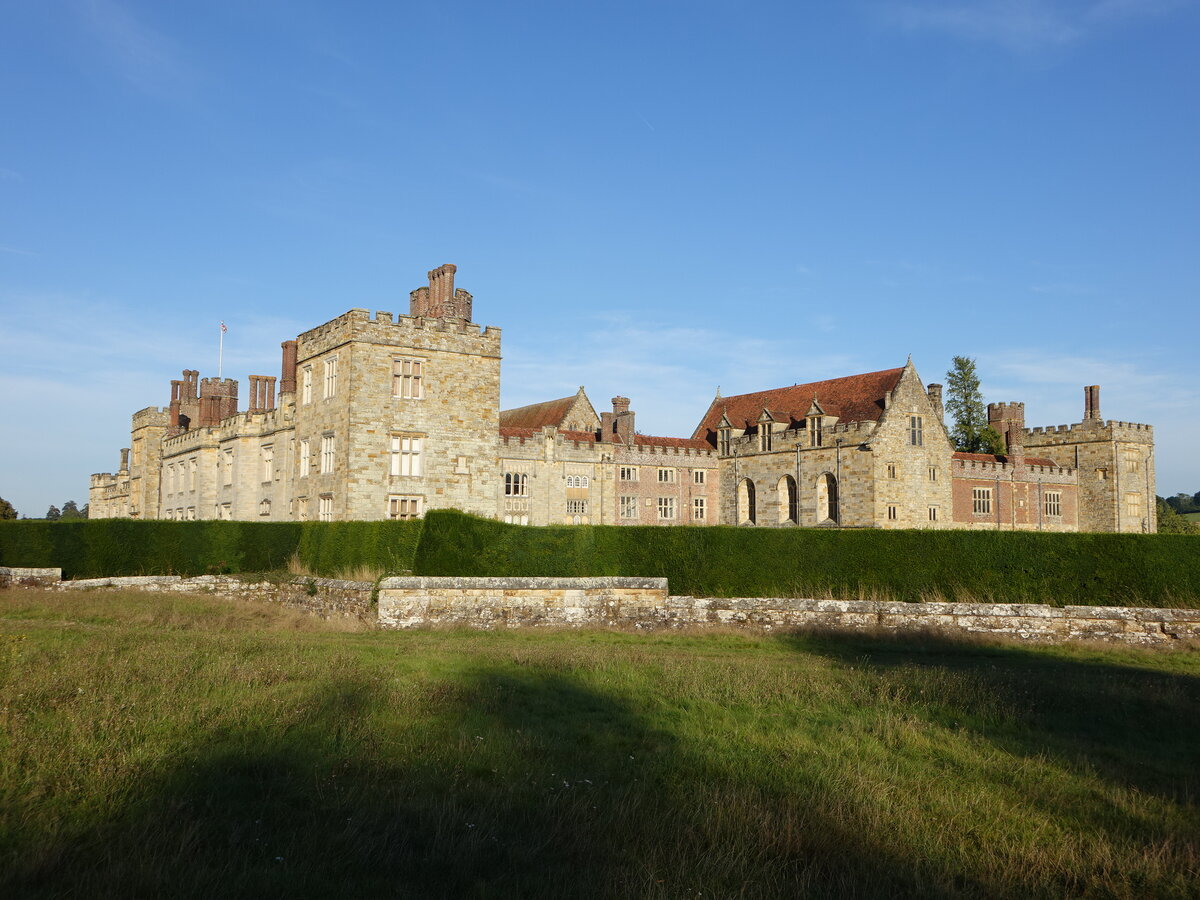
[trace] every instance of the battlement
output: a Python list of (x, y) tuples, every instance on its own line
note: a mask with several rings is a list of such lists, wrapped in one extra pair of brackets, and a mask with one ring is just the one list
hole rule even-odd
[(1132, 440), (1146, 442), (1153, 441), (1153, 426), (1147, 424), (1126, 422), (1114, 420), (1086, 420), (1080, 423), (1042, 426), (1025, 429), (1025, 437), (1030, 438), (1038, 438), (1037, 444), (1044, 443), (1046, 439), (1061, 438), (1063, 443), (1069, 443), (1102, 440)]
[(501, 329), (458, 319), (432, 318), (391, 313), (387, 311), (376, 311), (373, 317), (367, 309), (355, 308), (299, 336), (302, 357), (307, 358), (351, 341), (409, 346), (419, 349), (454, 349), (481, 355), (499, 356)]
[(996, 460), (951, 459), (952, 477), (1007, 477), (1016, 472), (1021, 472), (1017, 480), (1043, 480), (1041, 476), (1057, 478), (1061, 480), (1074, 480), (1077, 476), (1076, 468), (1066, 466), (1026, 465), (1016, 466), (1009, 462)]
[(148, 407), (134, 413), (132, 417), (132, 426), (134, 430), (144, 427), (160, 426), (164, 427), (169, 424), (169, 409), (165, 407)]

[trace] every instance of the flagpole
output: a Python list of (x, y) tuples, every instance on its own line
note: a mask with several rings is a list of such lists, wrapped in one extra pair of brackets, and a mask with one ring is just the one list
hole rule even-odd
[(219, 351), (218, 370), (217, 377), (222, 378), (223, 358), (223, 340), (226, 329), (223, 320), (220, 325)]

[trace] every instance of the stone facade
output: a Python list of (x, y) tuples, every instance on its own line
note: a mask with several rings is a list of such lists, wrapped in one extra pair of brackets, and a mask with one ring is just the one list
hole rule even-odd
[(500, 411), (501, 333), (470, 321), (474, 298), (454, 285), (455, 266), (445, 265), (429, 272), (429, 285), (411, 292), (409, 315), (355, 309), (281, 344), (281, 376), (251, 375), (247, 409), (240, 412), (236, 380), (201, 377), (191, 368), (172, 383), (169, 406), (146, 408), (133, 415), (130, 444), (117, 472), (93, 475), (88, 506), (91, 517), (329, 521), (419, 517), (428, 509), (453, 508), (518, 524), (710, 525), (1149, 531), (1155, 530), (1153, 431), (1150, 426), (1101, 420), (1098, 387), (1085, 388), (1085, 418), (1079, 425), (1026, 429), (1022, 403), (992, 404), (988, 418), (1008, 442), (1005, 456), (955, 453), (944, 424), (940, 384), (923, 385), (911, 360), (904, 367), (713, 400), (691, 438), (640, 435), (628, 397), (613, 397), (611, 410), (597, 414), (583, 388), (571, 397)]

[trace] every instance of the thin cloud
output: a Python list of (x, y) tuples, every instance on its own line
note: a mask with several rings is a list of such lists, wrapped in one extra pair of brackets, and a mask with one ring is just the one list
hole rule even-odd
[(193, 72), (183, 61), (180, 49), (172, 39), (139, 19), (125, 6), (115, 0), (84, 0), (80, 6), (80, 18), (89, 35), (93, 37), (110, 63), (126, 80), (145, 93), (157, 96), (166, 96), (193, 78)]
[(33, 256), (37, 255), (34, 251), (8, 246), (0, 245), (0, 253), (6, 253), (16, 255), (29, 256)]
[(4, 168), (0, 168), (0, 181), (7, 181), (22, 182), (25, 180), (22, 174), (15, 170)]
[(1163, 15), (1188, 4), (1188, 0), (1102, 0), (1084, 4), (1064, 2), (1060, 0), (979, 0), (973, 3), (928, 2), (891, 4), (881, 7), (884, 20), (909, 32), (936, 32), (963, 39), (996, 44), (1014, 51), (1029, 52), (1074, 44), (1093, 36), (1099, 29), (1132, 20)]
[(571, 394), (583, 383), (597, 409), (607, 408), (609, 396), (620, 394), (631, 397), (641, 431), (678, 437), (690, 435), (715, 395), (718, 385), (726, 396), (869, 370), (873, 365), (846, 353), (829, 353), (821, 340), (741, 338), (717, 330), (658, 325), (611, 313), (593, 317), (594, 328), (580, 323), (579, 333), (586, 336), (568, 346), (531, 340), (506, 345), (503, 374), (504, 406), (509, 408)]

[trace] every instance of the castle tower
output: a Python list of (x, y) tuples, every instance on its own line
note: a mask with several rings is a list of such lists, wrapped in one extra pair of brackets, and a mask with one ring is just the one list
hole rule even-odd
[(500, 330), (471, 323), (472, 295), (454, 287), (455, 266), (447, 264), (429, 272), (430, 284), (411, 292), (411, 316), (356, 309), (298, 336), (296, 352), (295, 437), (297, 448), (293, 482), (298, 518), (360, 520), (415, 517), (429, 509), (451, 507), (490, 517), (495, 515), (499, 433)]
[(1090, 385), (1084, 388), (1084, 415), (1080, 423), (1024, 429), (1023, 442), (1028, 451), (1053, 459), (1060, 465), (1077, 468), (1079, 484), (1079, 529), (1083, 531), (1106, 532), (1151, 533), (1157, 530), (1155, 465), (1153, 428), (1149, 425), (1102, 419), (1100, 409), (1100, 386)]
[(1015, 466), (1024, 466), (1024, 403), (1018, 402), (989, 404), (987, 409), (989, 426), (1004, 438), (1008, 462)]

